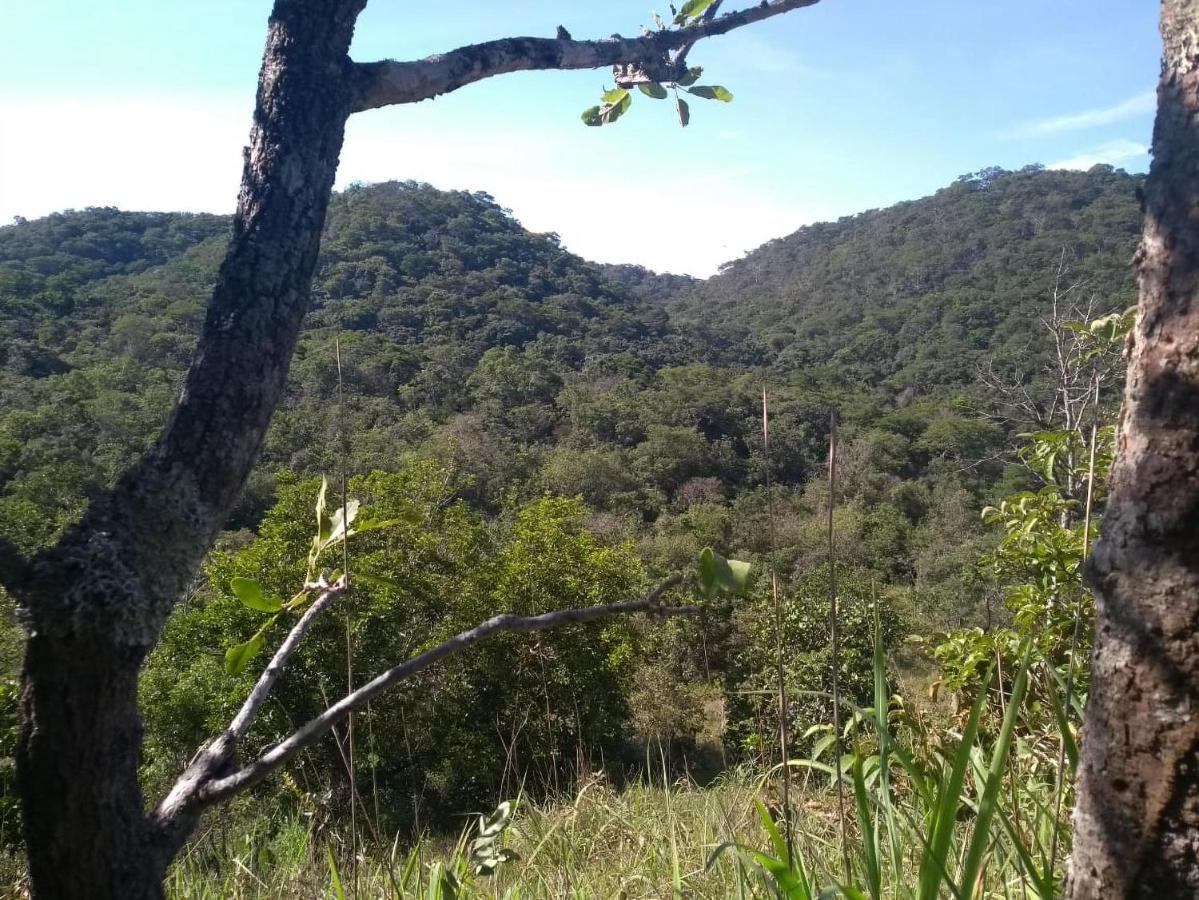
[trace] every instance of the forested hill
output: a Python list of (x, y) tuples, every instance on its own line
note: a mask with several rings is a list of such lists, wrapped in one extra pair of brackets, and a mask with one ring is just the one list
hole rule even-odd
[(1085, 280), (1080, 294), (1095, 294), (1103, 312), (1132, 304), (1135, 295), (1130, 259), (1140, 230), (1140, 210), (1135, 194), (1141, 179), (1101, 165), (1088, 172), (1050, 171), (1033, 166), (1015, 173), (992, 169), (965, 176), (930, 197), (811, 226), (763, 245), (693, 290), (678, 293), (669, 306), (678, 321), (702, 321), (721, 333), (743, 333), (782, 371), (828, 366), (833, 377), (924, 393), (971, 382), (981, 357), (990, 355), (1035, 367), (1035, 358), (1049, 346), (1040, 323), (1059, 265), (1063, 266), (1062, 288)]
[[(983, 357), (1032, 373), (1029, 396), (1045, 395), (1036, 366), (1050, 339), (1041, 324), (1059, 270), (1103, 311), (1131, 305), (1136, 178), (1099, 169), (1090, 173), (986, 173), (909, 204), (807, 229), (763, 247), (707, 282), (582, 261), (548, 235), (530, 234), (489, 197), (401, 182), (353, 188), (333, 198), (309, 317), (261, 458), (191, 601), (178, 609), (143, 681), (149, 772), (174, 772), (227, 716), (234, 689), (215, 649), (241, 643), (262, 624), (228, 590), (233, 574), (255, 578), (287, 597), (303, 568), (318, 477), (349, 469), (351, 492), (404, 526), (356, 541), (356, 563), (403, 590), (357, 588), (356, 666), (377, 673), (444, 632), (500, 610), (531, 611), (633, 597), (649, 578), (693, 567), (704, 546), (760, 565), (768, 556), (793, 604), (787, 618), (797, 691), (826, 691), (823, 633), (829, 486), (825, 478), (830, 410), (841, 416), (835, 531), (839, 589), (848, 617), (844, 678), (857, 703), (869, 703), (872, 620), (889, 635), (1002, 622), (1005, 614), (979, 561), (997, 539), (978, 514), (985, 504), (1042, 484), (1010, 454), (1018, 423), (987, 417), (989, 398), (974, 381)], [(26, 553), (45, 546), (159, 434), (179, 391), (227, 238), (227, 218), (91, 209), (0, 228), (0, 533)], [(506, 734), (521, 734), (524, 764), (548, 772), (583, 746), (611, 761), (625, 736), (668, 736), (737, 761), (769, 744), (773, 729), (753, 700), (773, 684), (770, 598), (764, 580), (743, 606), (713, 606), (708, 624), (654, 625), (636, 645), (595, 642), (568, 629), (531, 656), (505, 643), (471, 657), (472, 675), (423, 683), (401, 717), (375, 709), (380, 746), (420, 748), (383, 762), (389, 815), (414, 825), (409, 800), (447, 823), (502, 796)], [(277, 712), (261, 716), (259, 746), (326, 707), (322, 674), (339, 668), (342, 638), (330, 619)], [(21, 644), (8, 597), (0, 599), (0, 715), (13, 722)], [(769, 380), (771, 457), (762, 454), (762, 383)], [(795, 738), (824, 717), (809, 706), (795, 719)], [(886, 610), (877, 621), (865, 612), (877, 589)], [(528, 720), (528, 696), (547, 709), (544, 719)], [(344, 369), (344, 402), (339, 400), (337, 345)], [(319, 779), (340, 769), (328, 756)]]
[[(964, 408), (978, 360), (991, 353), (1030, 371), (1048, 342), (1038, 323), (1064, 257), (1065, 280), (1087, 279), (1102, 309), (1122, 308), (1133, 301), (1129, 263), (1137, 231), (1136, 178), (1099, 167), (1089, 173), (989, 171), (960, 181), (928, 198), (806, 229), (763, 246), (707, 282), (588, 262), (562, 249), (553, 235), (530, 234), (486, 194), (440, 191), (410, 182), (351, 188), (333, 198), (315, 289), (315, 306), (294, 363), (291, 394), (276, 420), (237, 524), (253, 524), (272, 499), (275, 471), (331, 472), (337, 461), (333, 335), (339, 333), (346, 365), (347, 418), (356, 469), (394, 468), (406, 454), (448, 456), (472, 481), (472, 500), (495, 510), (505, 497), (578, 492), (594, 507), (653, 522), (688, 492), (729, 498), (760, 483), (756, 368), (773, 359), (777, 423), (776, 474), (784, 483), (801, 484), (820, 466), (826, 412), (835, 401), (851, 434), (890, 434), (889, 467), (909, 478), (925, 477), (934, 461), (985, 456), (1002, 437)], [(93, 209), (0, 227), (0, 526), (32, 550), (68, 520), (157, 434), (179, 389), (226, 239), (227, 218)], [(971, 489), (983, 490), (994, 469), (979, 471)]]

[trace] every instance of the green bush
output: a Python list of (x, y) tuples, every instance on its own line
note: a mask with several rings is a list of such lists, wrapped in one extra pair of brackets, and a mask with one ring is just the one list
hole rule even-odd
[[(398, 525), (351, 539), (351, 576), (360, 576), (352, 592), (318, 620), (282, 677), (245, 744), (245, 752), (273, 743), (345, 692), (347, 630), (352, 649), (356, 685), (458, 632), (501, 612), (530, 613), (630, 599), (645, 590), (641, 568), (629, 545), (604, 546), (581, 526), (586, 510), (579, 500), (541, 499), (513, 509), (491, 526), (453, 497), (457, 486), (450, 472), (426, 462), (393, 474), (377, 473), (350, 481), (350, 495), (361, 499), (376, 519), (398, 520)], [(581, 754), (598, 760), (617, 748), (625, 719), (629, 664), (634, 655), (633, 634), (627, 622), (563, 628), (535, 636), (501, 635), (444, 664), (427, 668), (356, 718), (357, 790), (372, 796), (387, 827), (445, 824), (450, 816), (485, 804), (505, 791), (565, 788)], [(265, 651), (239, 676), (225, 674), (224, 649), (246, 640), (265, 618), (242, 605), (228, 587), (234, 577), (254, 578), (269, 597), (290, 598), (303, 581), (318, 482), (283, 476), (276, 506), (267, 514), (256, 539), (215, 552), (206, 571), (207, 585), (173, 615), (144, 675), (142, 700), (147, 724), (147, 781), (159, 789), (201, 743), (225, 726), (289, 624), (286, 616), (268, 632)], [(327, 795), (335, 811), (350, 799), (344, 765), (336, 741), (327, 740), (293, 767), (294, 782), (306, 796)]]
[[(809, 727), (831, 722), (833, 675), (829, 610), (829, 567), (821, 566), (802, 576), (783, 599), (783, 640), (790, 711), (790, 740), (793, 753), (803, 753), (802, 740)], [(727, 737), (731, 745), (744, 754), (777, 755), (777, 663), (775, 653), (774, 614), (768, 579), (763, 579), (752, 603), (740, 612), (742, 643), (730, 667), (729, 717)], [(840, 563), (836, 568), (840, 654), (838, 670), (839, 688), (845, 703), (859, 706), (870, 704), (874, 690), (872, 660), (877, 602), (879, 636), (885, 649), (893, 648), (902, 637), (903, 621), (886, 594), (877, 589), (870, 574)]]

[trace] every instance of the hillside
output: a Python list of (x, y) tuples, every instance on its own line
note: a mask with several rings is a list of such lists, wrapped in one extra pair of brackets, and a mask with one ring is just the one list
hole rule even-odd
[(1089, 172), (1047, 171), (1034, 166), (1018, 172), (987, 170), (963, 177), (933, 196), (801, 229), (757, 248), (693, 290), (680, 292), (669, 306), (678, 322), (703, 322), (720, 332), (742, 332), (784, 373), (824, 366), (862, 385), (883, 385), (895, 394), (908, 387), (921, 394), (971, 383), (976, 364), (988, 355), (1016, 361), (1033, 371), (1048, 344), (1040, 323), (1060, 264), (1063, 287), (1084, 281), (1080, 294), (1094, 295), (1103, 313), (1133, 305), (1135, 288), (1130, 259), (1140, 232), (1140, 210), (1135, 194), (1141, 178), (1099, 165)]
[[(356, 544), (354, 566), (383, 580), (354, 587), (357, 666), (370, 673), (498, 610), (536, 610), (628, 598), (665, 573), (691, 567), (704, 547), (775, 568), (789, 600), (786, 639), (795, 652), (795, 741), (828, 713), (810, 693), (827, 690), (826, 607), (829, 412), (840, 413), (839, 474), (833, 523), (846, 621), (843, 683), (857, 702), (870, 702), (875, 598), (884, 641), (965, 625), (1002, 624), (1012, 616), (983, 560), (1000, 536), (978, 516), (983, 505), (1040, 482), (1010, 451), (1020, 424), (993, 419), (975, 373), (985, 357), (1027, 374), (1032, 396), (1045, 389), (1037, 374), (1049, 337), (1040, 323), (1062, 258), (1065, 282), (1085, 279), (1100, 311), (1130, 304), (1136, 179), (1105, 169), (1086, 173), (985, 173), (921, 200), (806, 229), (762, 247), (707, 282), (588, 262), (525, 230), (489, 197), (400, 182), (351, 189), (333, 198), (308, 321), (260, 463), (192, 598), (176, 610), (142, 680), (149, 784), (178, 769), (240, 694), (222, 665), (222, 649), (245, 640), (258, 619), (228, 592), (232, 576), (250, 577), (289, 597), (307, 551), (317, 477), (349, 469), (350, 491), (399, 525)], [(222, 217), (95, 209), (0, 228), (0, 443), (0, 533), (29, 553), (46, 543), (158, 433), (179, 389), (227, 237)], [(390, 823), (410, 829), (497, 801), (507, 776), (499, 767), (519, 735), (531, 795), (571, 777), (577, 751), (634, 766), (654, 740), (677, 760), (711, 769), (769, 754), (773, 611), (764, 578), (751, 596), (661, 628), (613, 627), (594, 640), (571, 629), (535, 645), (495, 643), (455, 677), (413, 687), (422, 695), (378, 711), (381, 743), (409, 750), (378, 763)], [(344, 664), (342, 626), (330, 618), (296, 662), (300, 669), (255, 735), (264, 744), (326, 706), (324, 677)], [(21, 640), (12, 621), (0, 625), (0, 681), (16, 669)], [(762, 383), (770, 383), (771, 456), (762, 454)], [(313, 773), (337, 789), (338, 760), (327, 754)], [(345, 408), (338, 400), (337, 344), (344, 368)]]
[[(753, 371), (770, 359), (777, 388), (777, 477), (798, 484), (819, 461), (827, 408), (837, 402), (849, 427), (882, 428), (917, 446), (933, 420), (955, 415), (945, 403), (970, 397), (977, 363), (990, 354), (1035, 375), (1048, 339), (1039, 321), (1063, 258), (1065, 283), (1083, 279), (1102, 310), (1124, 308), (1133, 298), (1128, 261), (1137, 235), (1136, 178), (1100, 167), (1091, 172), (988, 172), (962, 179), (931, 197), (805, 229), (765, 245), (706, 282), (587, 262), (560, 248), (553, 237), (528, 233), (486, 194), (446, 193), (408, 182), (353, 188), (333, 198), (315, 289), (315, 306), (294, 364), (290, 400), (279, 413), (241, 522), (252, 523), (269, 502), (273, 470), (329, 471), (335, 462), (333, 333), (343, 341), (355, 468), (390, 468), (403, 452), (450, 452), (475, 479), (474, 499), (490, 506), (512, 488), (524, 493), (548, 487), (582, 492), (589, 501), (654, 519), (688, 479), (711, 478), (733, 491), (757, 483)], [(228, 220), (218, 217), (95, 209), (0, 228), (0, 324), (8, 338), (0, 349), (0, 510), (36, 507), (41, 525), (23, 540), (39, 544), (153, 438), (178, 388), (223, 247)], [(938, 453), (983, 455), (1001, 436), (967, 423), (963, 447), (906, 453), (898, 471), (917, 476)], [(557, 447), (591, 453), (588, 472), (565, 473)], [(898, 399), (909, 408), (889, 427)], [(591, 484), (600, 472), (610, 472), (615, 483)]]

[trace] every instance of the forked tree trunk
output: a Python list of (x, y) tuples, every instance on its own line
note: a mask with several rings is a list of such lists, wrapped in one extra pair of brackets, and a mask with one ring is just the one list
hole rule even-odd
[(1192, 0), (1162, 0), (1161, 23), (1164, 51), (1151, 169), (1146, 185), (1144, 235), (1137, 257), (1140, 297), (1119, 431), (1119, 446), (1102, 537), (1089, 564), (1089, 580), (1099, 596), (1091, 691), (1085, 724), (1069, 891), (1074, 899), (1199, 897), (1199, 4)]
[(31, 631), (23, 675), (23, 729), (17, 757), (33, 893), (38, 898), (160, 898), (164, 871), (194, 823), (174, 823), (165, 830), (146, 813), (136, 774), (142, 744), (136, 685), (141, 662), (158, 639), (167, 613), (189, 582), (243, 486), (279, 400), (310, 293), (310, 285), (351, 101), (353, 78), (348, 53), (354, 23), (366, 0), (277, 0), (270, 22), (254, 120), (230, 248), (223, 263), (182, 399), (157, 447), (53, 549), (34, 562), (30, 577), (15, 587)]

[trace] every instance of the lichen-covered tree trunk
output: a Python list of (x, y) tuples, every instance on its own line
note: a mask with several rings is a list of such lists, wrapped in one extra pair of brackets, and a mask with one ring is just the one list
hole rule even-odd
[(137, 778), (142, 732), (137, 706), (137, 677), (143, 659), (157, 641), (168, 612), (189, 583), (249, 474), (282, 391), (309, 296), (319, 243), (351, 103), (352, 71), (348, 53), (355, 20), (366, 0), (277, 0), (270, 21), (252, 133), (232, 236), (180, 403), (157, 446), (52, 549), (35, 560), (21, 583), (13, 585), (31, 633), (23, 674), (23, 731), (17, 757), (33, 895), (48, 898), (159, 898), (164, 871), (190, 829), (190, 823), (159, 823), (146, 813)]
[(1164, 48), (1151, 169), (1146, 185), (1144, 235), (1137, 257), (1140, 293), (1138, 322), (1132, 340), (1118, 451), (1101, 539), (1090, 562), (1088, 576), (1099, 600), (1090, 695), (1085, 724), (1069, 890), (1072, 898), (1199, 897), (1199, 4), (1193, 0), (1163, 0), (1161, 26)]

